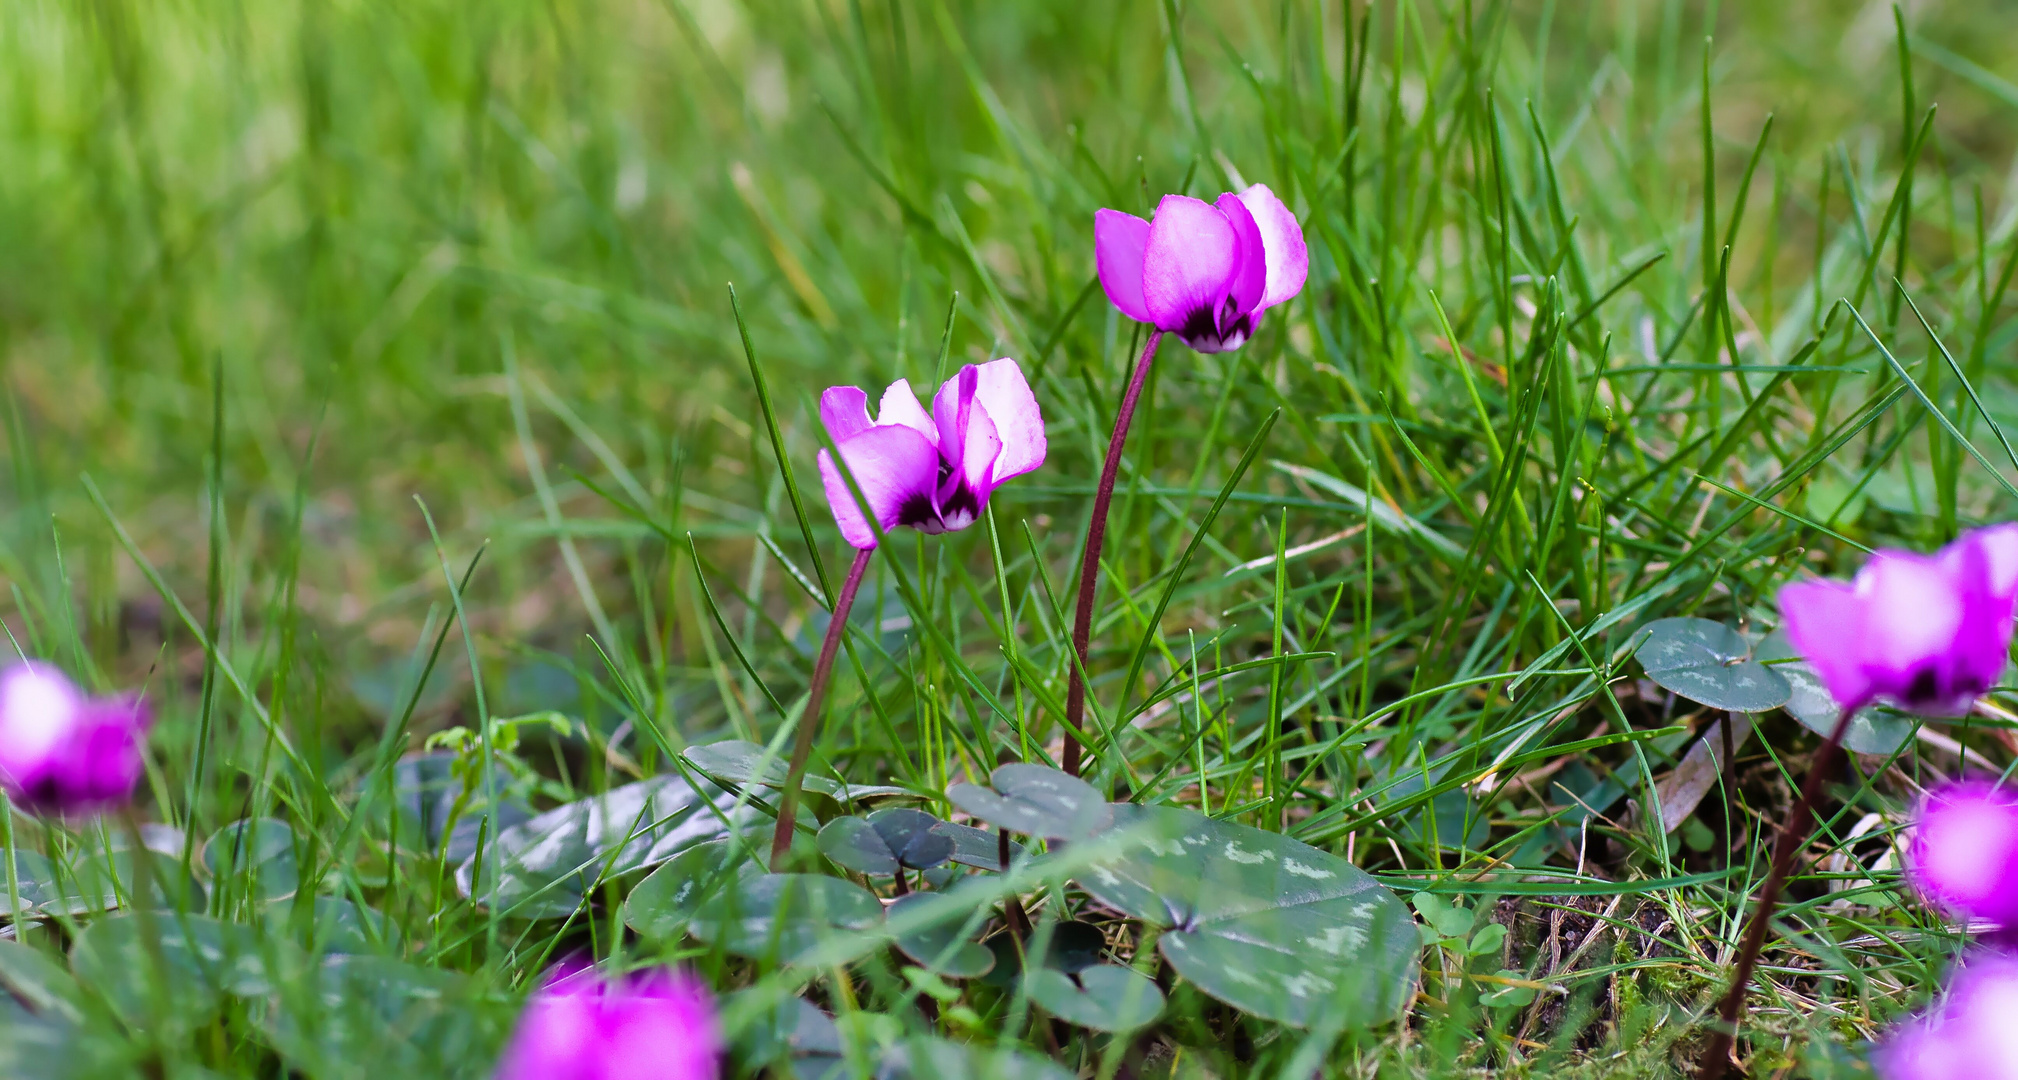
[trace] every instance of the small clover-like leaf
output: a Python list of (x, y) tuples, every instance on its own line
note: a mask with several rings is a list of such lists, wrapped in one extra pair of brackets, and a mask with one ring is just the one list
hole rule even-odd
[(835, 936), (870, 929), (881, 921), (883, 910), (876, 897), (852, 882), (818, 874), (768, 874), (739, 879), (704, 900), (689, 925), (694, 936), (738, 955), (755, 958), (776, 957), (783, 963), (792, 963)]
[(1785, 677), (1753, 658), (1751, 646), (1739, 632), (1723, 624), (1691, 616), (1656, 620), (1640, 630), (1642, 640), (1635, 654), (1651, 680), (1677, 695), (1722, 711), (1759, 712), (1782, 706), (1793, 692)]
[(827, 823), (819, 833), (818, 844), (821, 852), (838, 864), (864, 874), (895, 875), (902, 868), (925, 870), (945, 863), (955, 854), (956, 839), (934, 830), (941, 822), (930, 814), (910, 808), (889, 808), (864, 817), (839, 817)]
[[(999, 833), (962, 824), (942, 821), (933, 826), (933, 831), (954, 840), (954, 850), (950, 857), (951, 862), (987, 870), (999, 870), (1003, 868), (1002, 850), (1003, 836)], [(1024, 848), (1013, 840), (1007, 843), (1011, 864), (1023, 857)]]
[[(984, 976), (995, 966), (995, 955), (989, 948), (962, 937), (961, 933), (969, 920), (968, 912), (952, 910), (921, 929), (899, 935), (895, 939), (896, 947), (908, 957), (935, 973), (949, 978), (968, 979)], [(888, 909), (887, 914), (892, 921), (913, 913), (923, 905), (941, 902), (938, 895), (914, 893), (897, 899)]]
[[(1783, 630), (1778, 630), (1761, 642), (1756, 653), (1761, 661), (1792, 661), (1773, 664), (1770, 669), (1784, 676), (1792, 691), (1784, 706), (1787, 713), (1804, 726), (1826, 737), (1832, 734), (1842, 712), (1813, 667), (1799, 658)], [(1880, 704), (1860, 708), (1853, 716), (1841, 743), (1856, 753), (1890, 756), (1912, 739), (1920, 720)]]
[(1075, 1025), (1105, 1032), (1127, 1032), (1154, 1022), (1164, 1007), (1164, 995), (1152, 980), (1130, 968), (1098, 963), (1070, 974), (1051, 968), (1041, 968), (1028, 975), (1026, 983), (1031, 999), (1055, 1016)]
[(990, 777), (991, 788), (961, 783), (948, 788), (948, 798), (964, 811), (1001, 828), (1049, 839), (1084, 839), (1108, 827), (1112, 821), (1112, 808), (1090, 784), (1059, 770), (1018, 762), (998, 767)]

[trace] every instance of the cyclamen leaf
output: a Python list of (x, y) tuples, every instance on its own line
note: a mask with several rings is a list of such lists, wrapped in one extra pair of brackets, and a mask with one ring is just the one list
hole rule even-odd
[(960, 809), (1001, 828), (1049, 839), (1083, 839), (1106, 829), (1113, 820), (1110, 806), (1089, 784), (1060, 770), (1013, 762), (996, 769), (990, 779), (991, 787), (957, 783), (948, 789), (947, 796)]
[(1139, 843), (1077, 879), (1099, 901), (1164, 930), (1158, 944), (1177, 972), (1214, 997), (1257, 1016), (1298, 1027), (1326, 1018), (1352, 1026), (1388, 1021), (1401, 1009), (1415, 980), (1420, 946), (1411, 912), (1395, 896), (1346, 860), (1285, 837), (1172, 806), (1114, 806), (1114, 827), (1139, 838)]
[[(1804, 661), (1773, 664), (1771, 669), (1784, 677), (1792, 689), (1784, 707), (1788, 714), (1810, 729), (1826, 737), (1832, 733), (1840, 716), (1840, 709), (1812, 666)], [(1918, 718), (1881, 705), (1870, 705), (1856, 711), (1844, 735), (1843, 745), (1852, 751), (1863, 754), (1890, 756), (1911, 740), (1919, 724)], [(1761, 661), (1790, 659), (1798, 656), (1783, 630), (1777, 630), (1758, 645), (1757, 656)]]
[(1735, 630), (1718, 622), (1692, 617), (1658, 619), (1641, 629), (1642, 642), (1635, 653), (1650, 679), (1675, 694), (1719, 710), (1757, 713), (1786, 704), (1793, 690), (1784, 676), (1754, 659), (1750, 643)]
[(1133, 969), (1107, 964), (1095, 964), (1070, 974), (1051, 968), (1040, 968), (1029, 975), (1026, 985), (1033, 1000), (1053, 1015), (1075, 1025), (1105, 1032), (1126, 1032), (1146, 1025), (1161, 1015), (1165, 997), (1153, 981)]

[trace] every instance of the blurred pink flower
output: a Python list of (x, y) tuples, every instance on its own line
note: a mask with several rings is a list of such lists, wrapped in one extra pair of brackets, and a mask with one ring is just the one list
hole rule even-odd
[(2008, 928), (2018, 928), (2018, 793), (1981, 780), (1951, 784), (1930, 792), (1920, 809), (1907, 854), (1907, 875), (1916, 888), (1932, 902), (1959, 917), (1990, 920)]
[(1932, 556), (1885, 549), (1874, 553), (1852, 582), (1808, 581), (1785, 586), (1779, 594), (1780, 609), (1792, 645), (1815, 669), (1840, 707), (1853, 710), (1882, 698), (1910, 711), (1931, 715), (1965, 714), (1976, 698), (1989, 689), (2003, 670), (2012, 633), (2014, 598), (2018, 598), (2018, 523), (1972, 531)]
[(1111, 302), (1128, 317), (1174, 334), (1199, 353), (1235, 350), (1249, 339), (1265, 310), (1296, 296), (1306, 281), (1309, 261), (1306, 244), (1295, 216), (1267, 186), (1255, 183), (1239, 193), (1225, 193), (1212, 203), (1181, 195), (1165, 195), (1150, 222), (1110, 208), (1095, 211), (1096, 259), (1100, 281)]
[(1988, 952), (1976, 956), (1952, 978), (1944, 1000), (1929, 1013), (1899, 1026), (1871, 1055), (1871, 1063), (1881, 1080), (2018, 1080), (2018, 1014), (2018, 958)]
[(571, 962), (556, 969), (528, 1002), (496, 1075), (496, 1080), (716, 1080), (723, 1044), (710, 991), (693, 977), (662, 967), (610, 982), (586, 965)]
[(859, 550), (876, 547), (876, 535), (863, 511), (864, 505), (884, 531), (904, 525), (929, 534), (955, 531), (971, 525), (981, 514), (992, 491), (1004, 481), (1037, 469), (1046, 458), (1047, 442), (1039, 406), (1015, 360), (1006, 358), (979, 365), (967, 365), (938, 389), (928, 416), (906, 380), (899, 379), (884, 392), (875, 421), (868, 416), (866, 392), (853, 386), (830, 387), (821, 397), (821, 418), (864, 498), (859, 505), (830, 454), (822, 449), (818, 462), (827, 499), (846, 541)]
[(11, 797), (28, 808), (43, 812), (72, 813), (93, 811), (128, 799), (144, 770), (144, 740), (152, 718), (144, 702), (135, 697), (88, 698), (51, 664), (23, 660), (0, 671), (0, 780)]

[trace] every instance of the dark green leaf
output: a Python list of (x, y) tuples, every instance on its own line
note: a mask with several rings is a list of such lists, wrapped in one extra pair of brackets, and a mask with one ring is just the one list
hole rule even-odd
[(851, 882), (818, 874), (768, 874), (740, 879), (706, 899), (690, 923), (693, 936), (739, 955), (755, 958), (772, 958), (789, 964), (833, 937), (874, 927), (882, 920), (882, 907), (876, 897)]
[(1106, 1032), (1123, 1032), (1142, 1027), (1156, 1019), (1164, 1006), (1164, 996), (1152, 980), (1129, 968), (1098, 963), (1069, 974), (1045, 966), (1028, 975), (1026, 983), (1031, 999), (1055, 1016), (1078, 1026)]
[(104, 992), (122, 1019), (144, 1027), (158, 1017), (186, 1023), (202, 1020), (217, 1008), (225, 995), (262, 996), (274, 991), (268, 963), (278, 944), (268, 942), (264, 952), (250, 927), (168, 911), (116, 914), (94, 921), (71, 946), (71, 965), (79, 980)]
[(1415, 923), (1406, 906), (1364, 872), (1336, 856), (1283, 836), (1174, 807), (1115, 806), (1115, 826), (1140, 839), (1120, 856), (1102, 861), (1078, 881), (1102, 903), (1164, 929), (1159, 945), (1176, 970), (1211, 995), (1258, 1016), (1298, 1027), (1328, 1015), (1349, 1024), (1375, 1024), (1392, 1018), (1404, 1004), (1416, 977), (1419, 948)]
[[(483, 856), (482, 901), (518, 918), (563, 918), (579, 909), (597, 881), (655, 866), (696, 844), (723, 836), (728, 829), (725, 819), (739, 827), (757, 820), (761, 814), (747, 804), (737, 808), (733, 796), (711, 785), (699, 790), (678, 775), (667, 775), (618, 787), (598, 796), (563, 805), (502, 832)], [(456, 870), (458, 888), (470, 896), (478, 857), (474, 854)]]
[[(759, 778), (758, 767), (765, 755), (765, 748), (755, 743), (732, 740), (688, 748), (683, 755), (689, 765), (715, 780), (735, 787), (755, 783), (768, 787), (782, 787), (788, 771), (787, 762), (775, 756)], [(802, 783), (806, 790), (826, 795), (844, 803), (854, 800), (914, 795), (903, 787), (845, 784), (809, 771)]]
[[(955, 910), (922, 929), (895, 938), (896, 947), (908, 957), (938, 974), (951, 978), (968, 979), (986, 975), (995, 966), (995, 957), (991, 950), (964, 937), (961, 933), (969, 919), (969, 912)], [(935, 895), (914, 893), (898, 899), (888, 908), (887, 916), (892, 919), (939, 899)]]
[[(1783, 676), (1792, 689), (1785, 706), (1787, 713), (1808, 728), (1826, 737), (1833, 732), (1841, 711), (1814, 668), (1804, 661), (1773, 664), (1771, 669)], [(1870, 705), (1858, 710), (1853, 716), (1843, 738), (1843, 745), (1856, 753), (1890, 756), (1912, 739), (1920, 721), (1914, 717), (1882, 705)], [(1762, 661), (1780, 660), (1798, 657), (1784, 631), (1776, 631), (1758, 645), (1757, 656)]]
[(1751, 645), (1734, 629), (1706, 619), (1679, 617), (1656, 620), (1640, 630), (1641, 642), (1636, 653), (1648, 677), (1667, 690), (1693, 701), (1724, 711), (1761, 712), (1783, 705), (1792, 689), (1780, 673), (1753, 660)]
[(819, 850), (840, 865), (864, 874), (895, 875), (901, 867), (924, 870), (943, 864), (954, 854), (955, 840), (933, 830), (941, 821), (929, 814), (911, 808), (889, 808), (863, 818), (841, 817), (828, 822), (819, 832)]
[(745, 851), (733, 867), (728, 866), (738, 849), (733, 838), (706, 842), (687, 849), (653, 872), (631, 890), (624, 904), (623, 917), (626, 924), (646, 939), (667, 940), (683, 933), (703, 902), (738, 878), (757, 877), (763, 870)]
[(997, 827), (1049, 839), (1082, 839), (1105, 829), (1112, 821), (1111, 808), (1092, 786), (1057, 769), (1013, 762), (997, 768), (990, 778), (992, 788), (962, 783), (948, 789), (948, 798), (963, 810)]
[[(955, 847), (949, 861), (986, 870), (1001, 870), (1000, 847), (1001, 838), (998, 833), (962, 824), (943, 821), (933, 827), (935, 831), (952, 839)], [(1011, 863), (1023, 857), (1023, 846), (1011, 840), (1009, 846)]]
[(202, 848), (202, 863), (217, 892), (234, 899), (277, 900), (292, 896), (299, 887), (294, 834), (285, 822), (270, 818), (260, 818), (226, 825), (211, 836)]

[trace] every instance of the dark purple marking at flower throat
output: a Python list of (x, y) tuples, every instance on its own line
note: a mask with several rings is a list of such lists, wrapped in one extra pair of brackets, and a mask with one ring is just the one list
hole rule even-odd
[(1215, 353), (1239, 347), (1251, 336), (1253, 325), (1252, 314), (1238, 311), (1234, 297), (1229, 294), (1216, 313), (1212, 307), (1200, 307), (1190, 313), (1176, 333), (1189, 346), (1200, 353)]

